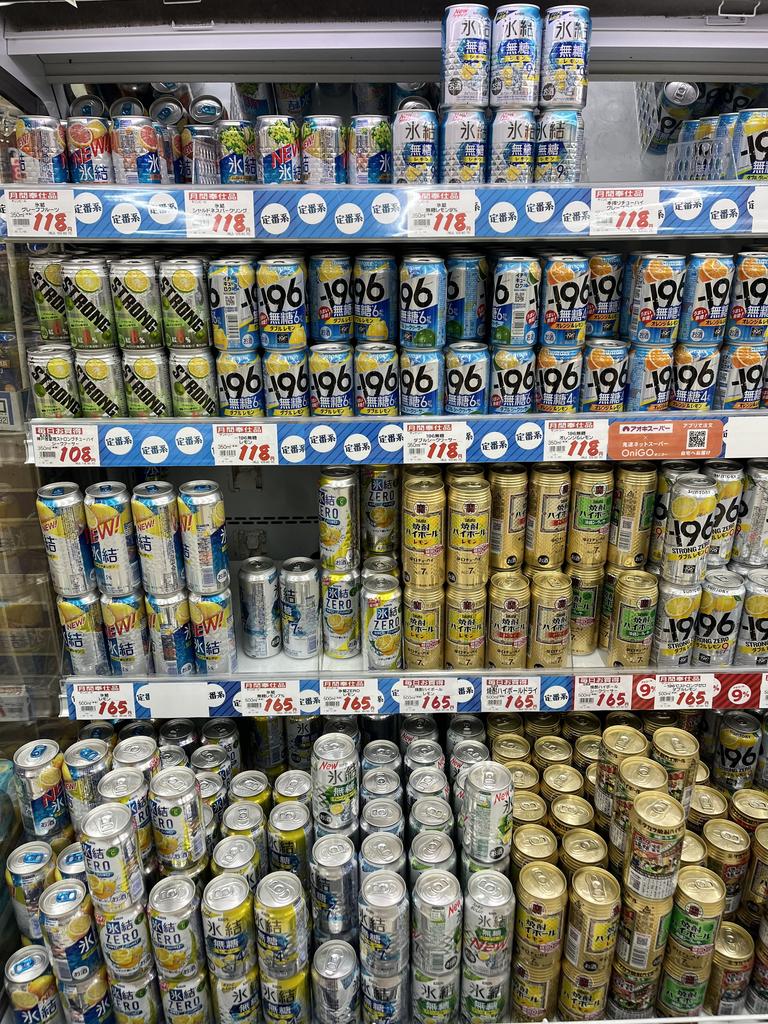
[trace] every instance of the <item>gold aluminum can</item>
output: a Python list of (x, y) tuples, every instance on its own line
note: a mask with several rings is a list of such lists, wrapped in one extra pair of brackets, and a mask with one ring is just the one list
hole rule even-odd
[(627, 710), (614, 710), (606, 713), (605, 718), (605, 728), (615, 725), (621, 725), (634, 728), (642, 732), (643, 730), (643, 718), (637, 714)]
[[(725, 886), (721, 878), (705, 868), (687, 867), (680, 870), (674, 896), (673, 912), (670, 927), (670, 940), (676, 945), (671, 949), (672, 958), (679, 955), (674, 947), (681, 947), (682, 957), (686, 959), (693, 957), (694, 962), (699, 964), (705, 959), (710, 959), (714, 951), (715, 937), (720, 926), (725, 904)], [(671, 958), (668, 950), (666, 958)]]
[(418, 464), (411, 464), (402, 466), (402, 484), (422, 479), (436, 480), (443, 481), (443, 474), (442, 467), (438, 465)]
[(571, 765), (573, 750), (571, 744), (560, 736), (541, 736), (536, 739), (533, 746), (532, 763), (541, 773), (550, 765)]
[(754, 834), (758, 826), (768, 821), (768, 794), (760, 790), (752, 789), (743, 789), (730, 794), (730, 806), (728, 814), (731, 820), (741, 825), (750, 835)]
[(537, 713), (524, 715), (524, 735), (530, 739), (534, 739), (540, 736), (560, 736), (562, 724), (560, 715), (549, 713)]
[(544, 862), (553, 865), (557, 864), (558, 848), (557, 839), (547, 827), (538, 825), (522, 825), (513, 832), (511, 852), (511, 871), (515, 880), (523, 867), (528, 864)]
[(604, 839), (591, 829), (581, 828), (574, 828), (566, 833), (562, 838), (559, 859), (559, 866), (570, 883), (573, 874), (582, 867), (599, 867), (606, 868), (608, 864), (608, 848)]
[(602, 729), (601, 721), (597, 715), (588, 711), (571, 711), (563, 715), (562, 734), (569, 742), (574, 743), (580, 736), (599, 734)]
[(706, 867), (720, 877), (725, 884), (726, 892), (724, 916), (728, 920), (732, 920), (742, 900), (742, 893), (750, 862), (750, 836), (741, 826), (723, 818), (706, 821), (702, 828), (702, 838), (706, 847)]
[(540, 778), (538, 770), (529, 763), (521, 761), (509, 761), (504, 764), (512, 772), (514, 792), (539, 793), (540, 787)]
[(603, 566), (596, 567), (568, 564), (565, 570), (566, 574), (571, 580), (573, 597), (571, 611), (571, 646), (573, 655), (589, 655), (595, 652), (598, 642), (604, 573)]
[(523, 735), (523, 716), (515, 712), (508, 713), (490, 713), (486, 715), (486, 731), (488, 739), (491, 743), (498, 736), (512, 734)]
[(614, 953), (618, 929), (621, 901), (621, 892), (619, 882), (605, 869), (597, 867), (586, 867), (578, 870), (571, 879), (567, 939), (564, 949), (565, 962), (583, 972), (594, 975), (603, 975), (610, 971)]
[(640, 972), (633, 970), (619, 960), (615, 960), (612, 969), (606, 1016), (612, 1019), (641, 1019), (653, 1016), (653, 1010), (660, 969), (650, 972)]
[(600, 741), (601, 737), (599, 733), (580, 736), (576, 739), (574, 747), (573, 764), (583, 775), (590, 764), (596, 764), (598, 760), (599, 754)]
[(516, 953), (513, 958), (511, 967), (510, 990), (510, 1019), (536, 1021), (552, 1020), (555, 1015), (557, 1004), (559, 974), (550, 967), (535, 970), (528, 961)]
[(660, 1016), (668, 1017), (683, 1016), (699, 1016), (706, 992), (711, 964), (707, 964), (706, 971), (695, 973), (690, 966), (682, 964), (667, 956), (662, 966), (656, 1000), (656, 1009)]
[(625, 572), (619, 576), (615, 588), (607, 660), (608, 665), (614, 667), (645, 666), (649, 664), (658, 598), (658, 581), (652, 574), (638, 570)]
[(752, 919), (761, 917), (768, 904), (768, 824), (762, 824), (757, 828), (752, 839), (750, 862), (742, 892), (742, 898), (739, 907), (739, 921), (743, 918)]
[(561, 969), (560, 987), (558, 1001), (558, 1015), (561, 1020), (587, 1021), (604, 1019), (610, 978), (610, 968), (599, 974), (592, 974), (575, 967), (565, 960)]
[(630, 890), (624, 889), (622, 896), (622, 904), (616, 948), (615, 959), (630, 970), (642, 973), (657, 971), (662, 963), (670, 925), (673, 906), (673, 895), (661, 900), (651, 900), (638, 896)]
[(492, 745), (492, 759), (506, 765), (512, 762), (523, 761), (530, 762), (531, 756), (531, 744), (525, 737), (514, 734), (510, 735), (503, 734), (494, 739)]
[(686, 830), (684, 835), (683, 846), (681, 854), (681, 868), (691, 866), (706, 867), (707, 854), (706, 845), (701, 837), (690, 830)]
[(524, 561), (532, 566), (560, 569), (565, 559), (570, 499), (570, 471), (555, 463), (542, 463), (531, 467), (529, 482)]
[(572, 598), (570, 578), (559, 572), (537, 575), (531, 582), (531, 623), (528, 647), (528, 668), (566, 667), (570, 660), (570, 615)]
[(445, 545), (446, 503), (445, 489), (440, 479), (429, 477), (418, 477), (404, 481), (402, 493), (402, 527), (401, 532), (403, 580), (413, 586), (424, 587), (442, 586), (445, 581)]
[(691, 796), (695, 781), (696, 766), (699, 756), (699, 744), (695, 737), (683, 730), (673, 727), (665, 727), (656, 730), (652, 736), (651, 757), (665, 768), (668, 774), (668, 793), (682, 804), (687, 817), (690, 808)]
[[(704, 786), (708, 785), (710, 778), (710, 770), (707, 764), (700, 759), (697, 766), (695, 784), (698, 785)], [(700, 757), (701, 759), (702, 753), (700, 749)]]
[(567, 764), (561, 765), (550, 765), (543, 770), (540, 788), (540, 794), (546, 802), (550, 803), (559, 796), (582, 796), (584, 791), (584, 778), (578, 770)]
[(561, 567), (555, 566), (541, 567), (524, 563), (520, 571), (523, 576), (531, 583), (535, 577), (544, 576), (555, 574), (561, 571)]
[(547, 821), (547, 826), (558, 839), (562, 843), (564, 837), (567, 833), (576, 828), (590, 829), (594, 819), (594, 809), (588, 801), (579, 795), (561, 795), (554, 798), (550, 805)]
[(456, 464), (447, 466), (444, 473), (445, 481), (447, 487), (465, 483), (467, 481), (478, 481), (483, 482), (486, 480), (484, 467), (479, 464)]
[(730, 1016), (744, 1013), (744, 1000), (755, 960), (755, 944), (752, 937), (742, 926), (725, 921), (721, 926), (716, 938), (711, 972), (704, 1004), (705, 1012), (718, 1016)]
[(636, 568), (645, 564), (648, 552), (653, 524), (656, 497), (657, 471), (651, 463), (639, 462), (618, 466), (615, 473), (613, 501), (607, 558), (607, 562), (626, 568)]
[(605, 563), (601, 596), (598, 634), (598, 647), (607, 648), (609, 643), (611, 621), (616, 582), (624, 569), (611, 563)]
[(582, 463), (572, 472), (570, 508), (566, 554), (566, 562), (585, 567), (602, 567), (606, 562), (612, 509), (614, 473), (610, 463)]
[(598, 764), (595, 762), (587, 766), (584, 774), (585, 782), (585, 795), (594, 805), (598, 770)]
[(685, 829), (685, 814), (681, 804), (677, 800), (662, 792), (642, 793), (637, 797), (631, 810), (623, 877), (625, 892), (628, 890), (645, 899), (662, 900), (674, 894)]
[(687, 820), (688, 828), (701, 835), (704, 824), (710, 820), (726, 817), (728, 810), (728, 801), (722, 792), (708, 786), (694, 785)]
[(616, 725), (607, 728), (602, 734), (597, 765), (597, 781), (594, 800), (596, 809), (601, 813), (610, 817), (620, 764), (627, 758), (633, 756), (645, 756), (648, 749), (648, 742), (641, 732), (631, 727)]
[(409, 669), (421, 668), (428, 669), (439, 669), (443, 667), (444, 660), (445, 606), (445, 594), (442, 586), (418, 588), (406, 585), (403, 590), (403, 651), (405, 667)]
[(489, 468), (488, 475), (491, 497), (490, 565), (492, 570), (514, 569), (521, 566), (524, 558), (526, 517), (528, 490), (528, 473), (525, 465), (513, 463)]
[(489, 573), (491, 493), (488, 483), (484, 480), (470, 478), (449, 486), (447, 500), (447, 523), (446, 578), (449, 584), (465, 587), (487, 582)]
[(656, 730), (660, 728), (673, 727), (678, 727), (678, 716), (676, 712), (666, 711), (652, 711), (644, 713), (642, 720), (642, 731), (647, 737), (652, 738)]
[(528, 582), (521, 574), (495, 572), (491, 577), (488, 589), (488, 615), (486, 657), (488, 668), (524, 668), (526, 663), (530, 604), (530, 587)]
[(667, 771), (656, 762), (644, 756), (631, 756), (623, 760), (618, 767), (613, 797), (609, 830), (610, 843), (623, 857), (626, 847), (631, 809), (635, 800), (642, 792), (657, 791), (666, 792), (667, 782)]
[[(515, 922), (515, 936), (520, 942), (532, 947), (541, 955), (559, 953), (562, 947), (567, 899), (567, 884), (562, 872), (553, 864), (540, 859), (535, 863), (527, 863), (520, 868), (517, 884), (517, 904)], [(518, 829), (514, 836), (519, 836), (523, 829)], [(554, 855), (556, 857), (556, 840)], [(515, 849), (513, 841), (513, 858)]]
[(487, 599), (485, 585), (470, 587), (447, 586), (446, 594), (445, 666), (452, 669), (471, 668), (483, 668), (485, 664), (485, 631)]
[(525, 825), (534, 825), (547, 826), (547, 805), (541, 796), (530, 791), (523, 791), (515, 794), (513, 801), (513, 820), (515, 828)]

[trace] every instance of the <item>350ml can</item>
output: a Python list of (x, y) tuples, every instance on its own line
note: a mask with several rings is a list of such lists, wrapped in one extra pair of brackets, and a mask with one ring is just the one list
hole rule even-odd
[(428, 255), (414, 255), (405, 258), (400, 268), (400, 345), (431, 349), (440, 348), (446, 343), (447, 288), (447, 274), (445, 264), (442, 259)]

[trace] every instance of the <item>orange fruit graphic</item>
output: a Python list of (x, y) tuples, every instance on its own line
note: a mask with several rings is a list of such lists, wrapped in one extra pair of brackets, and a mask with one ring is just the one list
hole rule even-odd
[(743, 368), (760, 364), (762, 360), (760, 353), (749, 346), (738, 346), (734, 351), (732, 360), (734, 368)]
[(673, 276), (673, 271), (669, 265), (662, 260), (656, 259), (651, 259), (644, 270), (644, 274), (645, 280), (649, 282), (667, 280)]
[(722, 261), (713, 257), (711, 257), (704, 260), (700, 268), (700, 276), (703, 281), (713, 281), (727, 276), (727, 268)]
[(738, 273), (741, 280), (757, 278), (768, 274), (768, 269), (765, 264), (753, 257), (748, 257), (740, 264)]
[(545, 347), (541, 347), (538, 357), (539, 361), (539, 365), (546, 368), (557, 366), (557, 360), (550, 350)]
[(599, 348), (594, 348), (589, 351), (587, 362), (590, 369), (597, 369), (606, 368), (614, 365), (613, 357), (603, 349)]
[(648, 351), (645, 356), (645, 367), (649, 370), (659, 369), (668, 367), (671, 363), (671, 356), (668, 350), (661, 348), (655, 348)]
[(551, 265), (547, 267), (548, 284), (560, 284), (574, 280), (574, 273), (571, 267), (564, 263), (559, 261), (554, 261)]

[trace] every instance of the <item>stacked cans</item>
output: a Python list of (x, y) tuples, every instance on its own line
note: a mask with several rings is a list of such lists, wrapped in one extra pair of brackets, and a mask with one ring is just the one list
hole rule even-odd
[(224, 505), (218, 485), (209, 481), (193, 481), (182, 485), (178, 494), (169, 483), (153, 482), (137, 485), (131, 498), (123, 483), (107, 482), (86, 487), (85, 499), (75, 483), (49, 484), (38, 491), (37, 511), (44, 537), (66, 652), (74, 675), (134, 675), (153, 671), (161, 676), (234, 671), (237, 661), (229, 577)]

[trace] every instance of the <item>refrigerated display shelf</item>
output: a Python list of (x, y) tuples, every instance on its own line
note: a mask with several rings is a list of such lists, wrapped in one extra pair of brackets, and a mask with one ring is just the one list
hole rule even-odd
[[(218, 679), (181, 677), (104, 678), (68, 677), (63, 678), (63, 713), (76, 720), (136, 718), (174, 718), (182, 712), (191, 717), (236, 717), (253, 715), (456, 712), (564, 712), (568, 711), (753, 709), (768, 708), (768, 674), (735, 667), (704, 673), (693, 671), (628, 670), (584, 667), (574, 670), (488, 672), (482, 671), (396, 672), (378, 675), (354, 670), (359, 658), (343, 666), (326, 658), (301, 663), (278, 656), (263, 662), (248, 661), (253, 671), (240, 669), (236, 677)], [(573, 659), (585, 663), (597, 661), (594, 657)]]
[(543, 415), (455, 417), (247, 418), (216, 419), (96, 420), (32, 420), (30, 427), (30, 460), (40, 467), (164, 467), (356, 465), (371, 464), (540, 462), (544, 460), (569, 461), (701, 458), (751, 458), (765, 455), (763, 435), (768, 419), (765, 411), (724, 414), (720, 412), (685, 412)]
[(684, 236), (748, 236), (768, 232), (768, 185), (746, 183), (687, 183), (620, 187), (594, 184), (466, 187), (437, 185), (427, 189), (400, 185), (354, 186), (144, 186), (6, 185), (0, 201), (0, 231), (13, 241), (69, 240), (172, 241), (218, 240), (225, 242), (347, 241), (418, 239), (459, 241), (471, 238), (502, 242), (528, 239), (651, 238), (675, 239)]

